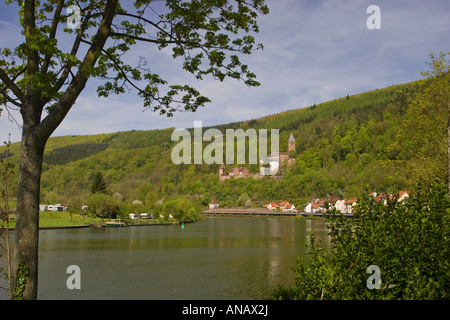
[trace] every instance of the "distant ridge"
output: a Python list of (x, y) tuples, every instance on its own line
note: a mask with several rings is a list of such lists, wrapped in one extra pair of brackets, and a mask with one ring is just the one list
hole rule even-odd
[[(171, 161), (170, 152), (175, 143), (171, 141), (172, 128), (157, 130), (138, 130), (94, 135), (51, 137), (47, 144), (43, 165), (41, 194), (44, 202), (69, 202), (74, 198), (85, 199), (89, 197), (89, 186), (96, 172), (102, 172), (111, 192), (121, 201), (128, 202), (139, 200), (151, 209), (157, 204), (183, 195), (206, 203), (209, 197), (216, 199), (226, 206), (235, 206), (244, 193), (253, 201), (262, 201), (274, 199), (284, 199), (300, 206), (312, 197), (329, 195), (344, 196), (357, 196), (367, 185), (372, 190), (388, 190), (411, 189), (415, 186), (409, 170), (414, 163), (413, 155), (406, 156), (404, 140), (405, 119), (409, 119), (408, 111), (415, 96), (427, 85), (425, 79), (349, 96), (345, 93), (341, 98), (298, 109), (290, 110), (256, 119), (243, 119), (239, 122), (213, 126), (223, 132), (228, 128), (280, 129), (280, 152), (286, 152), (291, 133), (295, 139), (295, 164), (280, 181), (244, 179), (234, 179), (220, 184), (217, 175), (219, 164), (205, 165), (176, 165)], [(11, 149), (13, 162), (18, 163), (19, 143), (13, 143)], [(258, 172), (258, 165), (248, 165), (249, 172)]]

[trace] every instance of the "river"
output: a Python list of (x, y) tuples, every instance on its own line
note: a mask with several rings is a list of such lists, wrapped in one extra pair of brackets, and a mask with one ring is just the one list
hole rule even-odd
[[(278, 285), (292, 285), (295, 275), (292, 269), (296, 264), (296, 256), (304, 256), (311, 231), (326, 245), (330, 241), (324, 220), (297, 219), (293, 217), (208, 217), (203, 221), (187, 224), (182, 228), (178, 225), (144, 226), (112, 229), (107, 228), (40, 230), (39, 268), (39, 284), (38, 299), (104, 299), (201, 300), (267, 299)], [(73, 264), (80, 268), (81, 289), (68, 289), (66, 282), (69, 276), (66, 269)], [(7, 299), (6, 292), (0, 292), (0, 299)]]

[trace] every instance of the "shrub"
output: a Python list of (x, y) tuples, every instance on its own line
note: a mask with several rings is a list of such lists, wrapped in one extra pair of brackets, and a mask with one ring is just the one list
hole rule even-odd
[[(333, 249), (329, 252), (324, 252), (315, 242), (313, 233), (310, 238), (310, 261), (298, 258), (294, 288), (278, 289), (272, 296), (276, 299), (412, 299), (450, 299), (449, 281), (450, 277), (449, 264), (450, 202), (446, 186), (434, 187), (410, 197), (408, 204), (399, 203), (396, 198), (389, 200), (386, 205), (369, 197), (360, 197), (354, 213), (356, 219), (350, 219), (331, 210), (327, 217)], [(369, 289), (368, 282), (370, 275), (366, 269), (373, 264), (380, 268), (380, 289)]]

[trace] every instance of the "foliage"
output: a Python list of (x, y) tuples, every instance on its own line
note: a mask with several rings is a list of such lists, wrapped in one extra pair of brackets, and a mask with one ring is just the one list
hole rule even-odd
[(427, 183), (443, 183), (450, 182), (447, 175), (448, 159), (449, 136), (450, 118), (450, 84), (449, 61), (446, 60), (446, 54), (441, 52), (439, 59), (431, 55), (432, 60), (429, 64), (434, 68), (422, 74), (430, 77), (426, 79), (424, 87), (412, 100), (406, 112), (405, 119), (397, 132), (396, 138), (393, 144), (388, 147), (388, 151), (392, 158), (402, 161), (411, 159), (408, 172), (415, 183), (421, 181)]
[(53, 151), (46, 154), (43, 160), (46, 164), (53, 165), (63, 165), (69, 162), (84, 158), (97, 153), (106, 149), (109, 146), (105, 143), (85, 143), (81, 144), (77, 144), (65, 146), (53, 149)]
[[(152, 207), (159, 201), (165, 202), (182, 195), (203, 198), (203, 205), (207, 206), (210, 200), (215, 199), (223, 206), (245, 205), (240, 196), (247, 194), (253, 203), (276, 200), (286, 200), (300, 207), (312, 198), (330, 195), (345, 197), (353, 197), (362, 192), (367, 184), (371, 190), (412, 190), (419, 180), (425, 185), (442, 181), (445, 177), (444, 159), (446, 154), (442, 146), (447, 134), (428, 123), (435, 121), (425, 117), (414, 118), (417, 101), (429, 87), (441, 86), (432, 81), (422, 80), (351, 96), (348, 101), (344, 98), (319, 104), (315, 107), (288, 111), (253, 121), (254, 129), (285, 127), (280, 133), (280, 149), (286, 147), (288, 138), (291, 131), (296, 139), (296, 162), (279, 182), (272, 179), (234, 179), (219, 183), (217, 175), (219, 165), (176, 165), (171, 162), (170, 153), (175, 143), (169, 140), (172, 129), (160, 130), (120, 132), (115, 134), (71, 137), (56, 137), (49, 140), (47, 154), (57, 154), (64, 145), (69, 151), (71, 145), (96, 144), (109, 147), (96, 153), (80, 155), (73, 154), (61, 165), (43, 163), (41, 191), (43, 203), (63, 203), (86, 202), (93, 177), (97, 172), (101, 172), (110, 192), (119, 194), (121, 202), (128, 204), (137, 199)], [(422, 108), (422, 113), (438, 114), (437, 106), (428, 102), (428, 108)], [(245, 127), (249, 122), (236, 124), (229, 124), (230, 128)], [(18, 144), (11, 144), (12, 153), (18, 154)], [(18, 156), (13, 156), (10, 161), (18, 164)], [(221, 131), (228, 127), (223, 125)]]
[[(217, 176), (219, 165), (176, 165), (171, 162), (170, 152), (175, 143), (169, 140), (173, 129), (123, 132), (88, 136), (71, 136), (51, 138), (48, 142), (43, 164), (41, 191), (43, 203), (74, 203), (78, 209), (90, 196), (89, 189), (95, 174), (101, 172), (111, 194), (117, 194), (120, 206), (119, 214), (125, 215), (135, 209), (128, 208), (135, 199), (144, 202), (146, 211), (150, 212), (155, 209), (157, 201), (163, 203), (184, 195), (201, 199), (205, 208), (212, 199), (219, 201), (221, 206), (244, 206), (247, 199), (239, 199), (246, 194), (255, 206), (265, 201), (286, 200), (301, 208), (313, 197), (323, 197), (330, 195), (345, 197), (353, 197), (363, 192), (366, 185), (372, 190), (413, 190), (420, 180), (425, 186), (444, 181), (446, 169), (445, 161), (446, 155), (445, 145), (447, 135), (444, 129), (443, 105), (435, 102), (445, 101), (437, 95), (448, 87), (448, 76), (436, 77), (354, 95), (349, 99), (341, 98), (302, 109), (292, 110), (250, 121), (233, 123), (217, 126), (223, 133), (228, 128), (258, 129), (267, 128), (280, 128), (280, 149), (286, 148), (291, 131), (296, 139), (295, 163), (279, 182), (271, 179), (234, 179), (219, 183)], [(11, 144), (12, 163), (18, 163), (18, 144)], [(67, 155), (66, 160), (51, 157), (51, 155)], [(84, 152), (80, 146), (88, 146), (92, 152)]]
[(95, 216), (112, 219), (116, 217), (119, 211), (119, 204), (117, 200), (113, 196), (103, 193), (94, 193), (87, 199), (86, 204), (88, 207), (89, 212)]
[(202, 215), (196, 207), (192, 201), (185, 197), (181, 197), (176, 199), (167, 201), (163, 206), (162, 213), (163, 217), (167, 220), (171, 215), (176, 222), (191, 222), (196, 221), (202, 219)]
[(24, 293), (26, 282), (26, 278), (29, 272), (27, 267), (24, 261), (20, 261), (18, 265), (17, 271), (15, 277), (15, 289), (13, 294), (11, 297), (12, 300), (23, 300), (24, 298), (23, 291)]
[(92, 194), (98, 193), (102, 193), (107, 194), (107, 190), (106, 183), (101, 172), (97, 172), (94, 177), (93, 181), (91, 185), (90, 190)]
[[(351, 220), (332, 210), (327, 218), (333, 250), (329, 253), (320, 254), (321, 250), (315, 242), (314, 235), (311, 235), (310, 260), (298, 259), (297, 268), (295, 272), (295, 286), (289, 289), (285, 288), (274, 293), (275, 299), (434, 299), (450, 299), (449, 277), (450, 247), (450, 201), (446, 186), (432, 187), (411, 197), (405, 206), (395, 198), (388, 200), (387, 205), (382, 202), (377, 202), (371, 197), (364, 196), (359, 198), (355, 213), (355, 219)], [(368, 289), (367, 284), (368, 277), (367, 268), (373, 264), (381, 269), (381, 289)]]

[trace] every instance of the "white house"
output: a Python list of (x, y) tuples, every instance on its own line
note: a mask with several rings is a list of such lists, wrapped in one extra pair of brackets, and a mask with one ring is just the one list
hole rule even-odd
[(398, 202), (407, 202), (408, 198), (409, 200), (409, 195), (410, 191), (403, 190), (399, 190), (399, 195)]
[(317, 198), (314, 198), (311, 202), (307, 204), (304, 210), (305, 212), (310, 213), (315, 213), (323, 211), (324, 213), (325, 209), (323, 205), (324, 203), (325, 202)]
[(342, 200), (337, 200), (334, 205), (334, 208), (340, 212), (343, 213), (347, 213), (347, 207), (345, 203), (345, 200), (340, 199)]
[(353, 206), (357, 204), (356, 203), (357, 200), (357, 199), (355, 198), (345, 201), (346, 209), (347, 213), (352, 213), (353, 207)]
[(277, 203), (276, 202), (272, 202), (264, 206), (268, 209), (271, 210), (275, 210), (279, 207)]
[(286, 204), (282, 210), (284, 212), (295, 212), (297, 211), (294, 205), (295, 204), (288, 204), (290, 203)]
[(209, 209), (215, 209), (219, 207), (219, 203), (215, 200), (213, 200), (209, 205)]
[(313, 199), (311, 200), (313, 201), (311, 201), (305, 206), (304, 211), (308, 213), (312, 213), (313, 212), (312, 209), (312, 205), (319, 199), (315, 198)]

